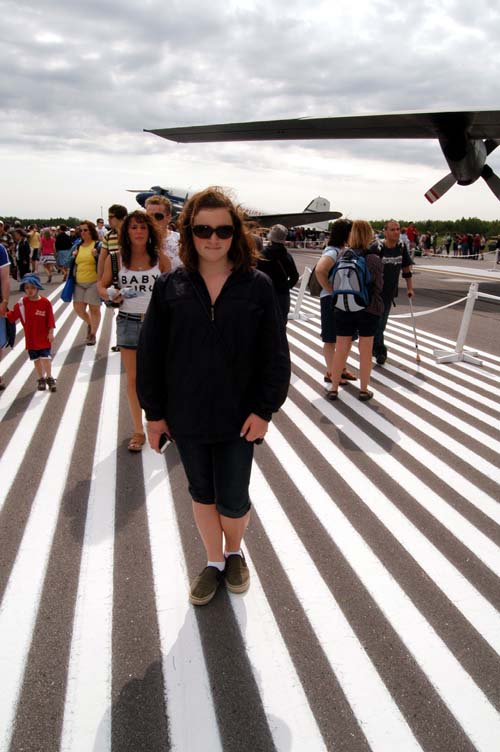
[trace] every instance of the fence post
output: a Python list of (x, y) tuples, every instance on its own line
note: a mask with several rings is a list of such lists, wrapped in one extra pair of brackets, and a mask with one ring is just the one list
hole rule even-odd
[(312, 270), (307, 266), (306, 266), (303, 273), (299, 290), (294, 308), (295, 309), (288, 314), (288, 320), (308, 320), (309, 317), (306, 315), (301, 313), (300, 311), (307, 286)]
[(434, 354), (437, 363), (456, 362), (468, 362), (477, 365), (482, 365), (482, 361), (476, 357), (477, 351), (470, 351), (464, 352), (464, 346), (474, 308), (475, 302), (478, 297), (478, 282), (472, 282), (469, 287), (469, 291), (454, 351), (438, 350), (434, 350)]

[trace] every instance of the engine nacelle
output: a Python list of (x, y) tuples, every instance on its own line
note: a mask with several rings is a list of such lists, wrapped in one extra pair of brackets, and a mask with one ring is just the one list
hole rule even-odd
[(456, 179), (457, 183), (464, 186), (472, 184), (480, 177), (487, 158), (487, 151), (485, 143), (481, 140), (471, 140), (465, 135), (461, 137), (449, 139), (439, 139), (442, 150), (451, 172)]

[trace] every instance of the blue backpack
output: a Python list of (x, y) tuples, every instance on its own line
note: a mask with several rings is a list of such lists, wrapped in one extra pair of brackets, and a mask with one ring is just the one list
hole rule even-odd
[(370, 294), (369, 285), (371, 278), (366, 262), (365, 256), (350, 249), (346, 249), (339, 257), (332, 269), (330, 277), (333, 289), (332, 294), (334, 307), (347, 312), (355, 312), (365, 309), (370, 301)]

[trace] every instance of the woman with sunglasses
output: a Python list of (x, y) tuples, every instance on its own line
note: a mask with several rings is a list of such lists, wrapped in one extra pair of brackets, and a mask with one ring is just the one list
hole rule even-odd
[(179, 233), (170, 228), (172, 210), (170, 201), (166, 196), (158, 195), (153, 195), (148, 198), (145, 203), (146, 212), (155, 220), (160, 237), (160, 245), (161, 251), (170, 261), (172, 270), (174, 270), (180, 265), (179, 252)]
[(190, 602), (202, 606), (212, 599), (223, 580), (231, 592), (244, 593), (249, 587), (249, 574), (241, 546), (250, 515), (249, 485), (254, 443), (263, 439), (272, 416), (286, 399), (290, 375), (290, 362), (287, 341), (272, 283), (267, 276), (255, 269), (257, 256), (252, 238), (244, 224), (243, 214), (219, 188), (209, 188), (188, 198), (179, 219), (181, 267), (157, 281), (141, 332), (138, 351), (137, 388), (140, 402), (146, 413), (148, 437), (152, 448), (158, 451), (161, 439), (169, 437), (175, 440), (188, 479), (194, 517), (206, 551), (207, 565), (190, 586)]
[(92, 221), (86, 220), (80, 224), (80, 233), (81, 241), (74, 251), (75, 285), (73, 296), (73, 306), (76, 313), (87, 325), (87, 334), (86, 345), (96, 345), (96, 335), (100, 322), (100, 307), (101, 303), (97, 289), (97, 266), (100, 244), (96, 226)]
[(116, 320), (117, 334), (117, 344), (126, 374), (128, 403), (133, 423), (133, 432), (128, 445), (128, 450), (132, 452), (141, 452), (145, 441), (142, 414), (136, 391), (136, 380), (137, 348), (140, 329), (152, 292), (154, 283), (161, 273), (170, 271), (169, 259), (159, 253), (159, 236), (154, 222), (145, 212), (138, 210), (127, 215), (122, 224), (119, 236), (119, 253), (117, 257), (118, 273), (118, 289), (112, 291), (113, 274), (112, 261), (110, 254), (106, 259), (102, 276), (98, 284), (98, 291), (102, 299), (121, 306)]

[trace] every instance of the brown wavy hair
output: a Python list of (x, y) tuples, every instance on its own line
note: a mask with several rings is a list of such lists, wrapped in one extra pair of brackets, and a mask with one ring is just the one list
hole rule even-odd
[(80, 222), (80, 227), (83, 225), (87, 225), (89, 229), (89, 236), (90, 234), (92, 240), (96, 242), (99, 241), (99, 237), (96, 226), (94, 222), (90, 220), (84, 220)]
[(148, 230), (148, 237), (146, 245), (146, 250), (150, 260), (150, 267), (155, 266), (158, 262), (160, 241), (159, 234), (153, 219), (146, 212), (139, 210), (135, 210), (126, 216), (120, 229), (119, 242), (121, 258), (124, 266), (128, 268), (131, 261), (132, 252), (132, 248), (128, 231), (129, 226), (132, 221), (141, 222), (147, 226)]
[(247, 271), (256, 266), (258, 256), (252, 236), (245, 223), (244, 213), (220, 187), (212, 186), (191, 196), (185, 204), (178, 220), (178, 227), (180, 234), (180, 245), (179, 256), (187, 271), (198, 271), (199, 259), (195, 247), (191, 228), (195, 217), (202, 209), (226, 209), (231, 215), (234, 231), (228, 257), (232, 262), (234, 272), (240, 269)]

